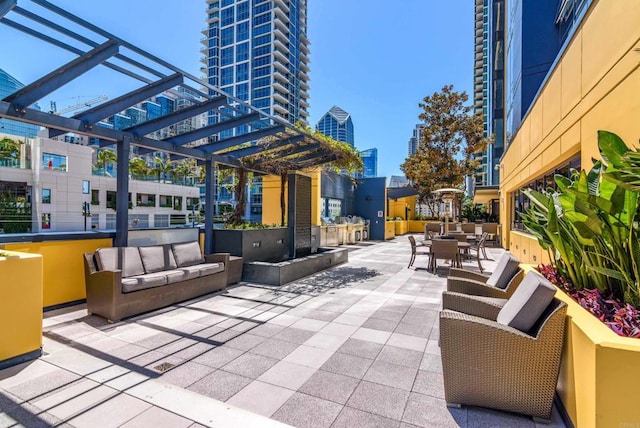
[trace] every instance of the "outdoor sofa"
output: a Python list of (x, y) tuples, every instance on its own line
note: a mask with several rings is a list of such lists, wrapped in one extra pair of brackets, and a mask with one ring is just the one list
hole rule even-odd
[(85, 276), (88, 313), (101, 316), (112, 322), (206, 294), (224, 289), (228, 282), (229, 253), (221, 253), (202, 255), (198, 241), (143, 247), (123, 247), (101, 248), (92, 253), (84, 253)]

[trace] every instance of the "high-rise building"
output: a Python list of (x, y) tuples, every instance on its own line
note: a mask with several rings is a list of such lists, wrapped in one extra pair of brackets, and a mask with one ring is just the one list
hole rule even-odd
[[(298, 121), (308, 123), (308, 66), (309, 42), (307, 38), (307, 0), (207, 0), (207, 26), (204, 30), (203, 62), (209, 84), (219, 87), (228, 94), (249, 103), (267, 113), (281, 118), (292, 124)], [(219, 118), (212, 112), (208, 123), (216, 123)], [(246, 126), (235, 131), (241, 133), (248, 131)]]
[(480, 159), (481, 165), (475, 175), (474, 187), (495, 186), (499, 184), (499, 172), (495, 168), (504, 151), (505, 142), (504, 121), (505, 87), (504, 83), (505, 41), (505, 0), (475, 0), (475, 51), (474, 74), (474, 113), (483, 115), (485, 137), (492, 137), (492, 142), (483, 152), (476, 154), (476, 159)]
[(377, 177), (377, 161), (378, 155), (377, 148), (373, 148), (361, 151), (360, 150), (359, 155), (363, 162), (363, 172), (359, 174), (357, 178), (368, 178)]
[[(36, 138), (39, 128), (38, 126), (32, 125), (26, 123), (9, 120), (4, 118), (0, 118), (0, 133), (4, 134), (13, 135), (24, 138)], [(24, 85), (12, 76), (0, 68), (0, 100), (24, 87)], [(40, 110), (37, 104), (30, 107)]]
[(350, 114), (337, 106), (333, 106), (328, 112), (324, 114), (318, 122), (316, 128), (325, 135), (329, 136), (336, 140), (348, 143), (352, 146), (354, 146), (354, 126)]
[(417, 124), (413, 130), (413, 134), (408, 143), (408, 156), (411, 156), (416, 153), (420, 145), (422, 137), (422, 130), (425, 125)]

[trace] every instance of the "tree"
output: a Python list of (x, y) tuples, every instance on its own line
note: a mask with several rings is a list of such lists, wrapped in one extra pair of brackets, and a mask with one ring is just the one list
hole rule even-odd
[(142, 178), (146, 177), (149, 173), (150, 168), (149, 167), (145, 160), (139, 157), (135, 157), (129, 160), (129, 170), (132, 175), (136, 177)]
[(103, 175), (107, 176), (107, 164), (117, 163), (117, 155), (113, 151), (106, 149), (101, 149), (97, 155), (97, 164), (101, 166), (103, 171)]
[(196, 174), (196, 162), (194, 159), (186, 160), (186, 159), (177, 163), (172, 173), (179, 179), (181, 178), (186, 181), (187, 178), (194, 177)]
[(483, 135), (483, 122), (481, 114), (471, 115), (472, 107), (464, 105), (468, 100), (467, 93), (454, 91), (452, 84), (443, 87), (441, 91), (425, 97), (419, 107), (424, 110), (418, 117), (424, 123), (420, 145), (416, 153), (406, 159), (400, 168), (419, 192), (418, 198), (420, 203), (426, 203), (433, 213), (438, 213), (439, 200), (433, 196), (432, 191), (444, 187), (450, 188), (462, 185), (465, 177), (474, 173), (479, 166), (479, 161), (474, 159), (474, 154), (480, 152), (486, 148), (488, 141)]
[(18, 141), (5, 137), (0, 140), (0, 161), (11, 161), (15, 160), (19, 157), (21, 145), (24, 144), (20, 141)]
[(154, 160), (154, 166), (151, 171), (158, 176), (159, 182), (166, 182), (166, 178), (173, 175), (173, 164), (168, 155), (167, 154), (166, 160), (161, 157), (156, 156)]

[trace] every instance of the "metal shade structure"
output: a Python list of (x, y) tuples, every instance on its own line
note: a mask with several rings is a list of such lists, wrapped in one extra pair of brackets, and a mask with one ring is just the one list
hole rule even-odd
[[(140, 154), (158, 151), (181, 157), (193, 158), (205, 165), (205, 197), (212, 201), (215, 193), (213, 175), (216, 163), (237, 167), (244, 167), (241, 158), (280, 149), (305, 141), (314, 141), (321, 145), (307, 144), (309, 153), (300, 148), (301, 168), (336, 159), (334, 155), (311, 135), (293, 126), (282, 117), (266, 114), (243, 101), (227, 94), (218, 88), (83, 19), (45, 0), (7, 0), (0, 0), (0, 25), (30, 36), (76, 57), (0, 101), (0, 117), (48, 128), (50, 138), (71, 132), (98, 140), (101, 147), (115, 145), (118, 159), (128, 159), (132, 147), (137, 146)], [(139, 83), (138, 88), (70, 117), (44, 112), (29, 106), (99, 66)], [(162, 93), (168, 93), (184, 102), (185, 107), (124, 129), (113, 129), (104, 126), (103, 120)], [(114, 246), (127, 246), (128, 162), (117, 162), (116, 236)], [(207, 126), (161, 139), (151, 138), (154, 132), (197, 117), (208, 111), (213, 123)], [(211, 252), (213, 231), (213, 204), (205, 204), (205, 252)], [(259, 163), (249, 167), (262, 173)], [(259, 144), (260, 139), (270, 138), (269, 144)], [(96, 82), (96, 91), (105, 82)]]

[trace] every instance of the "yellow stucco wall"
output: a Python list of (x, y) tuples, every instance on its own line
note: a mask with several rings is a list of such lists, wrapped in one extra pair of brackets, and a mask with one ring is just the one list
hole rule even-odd
[(15, 357), (35, 351), (41, 347), (42, 339), (42, 297), (43, 257), (37, 254), (13, 254), (14, 257), (6, 258), (0, 257), (0, 362)]
[(400, 217), (404, 220), (411, 220), (415, 219), (416, 196), (411, 196), (395, 199), (388, 199), (389, 212), (388, 217)]
[(512, 193), (534, 179), (560, 166), (573, 156), (580, 155), (582, 167), (586, 169), (591, 168), (591, 157), (599, 157), (597, 147), (597, 130), (606, 130), (616, 133), (628, 144), (636, 144), (640, 135), (640, 96), (640, 85), (639, 54), (635, 51), (640, 45), (640, 2), (633, 0), (606, 1), (600, 0), (593, 3), (582, 25), (576, 32), (503, 157), (500, 190), (500, 215), (503, 230), (502, 245), (510, 249), (511, 233), (508, 226), (512, 220)]
[(62, 241), (56, 241), (33, 243), (27, 243), (5, 244), (6, 250), (16, 251), (35, 254), (41, 254), (43, 258), (43, 306), (46, 307), (69, 302), (86, 298), (83, 260), (82, 255), (86, 252), (94, 252), (98, 247), (112, 247), (112, 239), (105, 239)]
[(395, 237), (395, 222), (391, 221), (386, 221), (385, 224), (385, 240), (392, 239)]
[[(279, 176), (264, 176), (262, 179), (262, 195), (263, 199), (262, 206), (262, 224), (275, 224), (280, 225), (281, 221), (280, 192), (281, 185)], [(311, 177), (312, 181), (311, 210), (312, 216), (311, 221), (312, 225), (321, 225), (320, 199), (321, 189), (320, 170), (315, 171), (305, 171), (304, 173), (298, 172), (299, 173)], [(287, 220), (287, 208), (288, 188), (285, 183), (285, 224)]]

